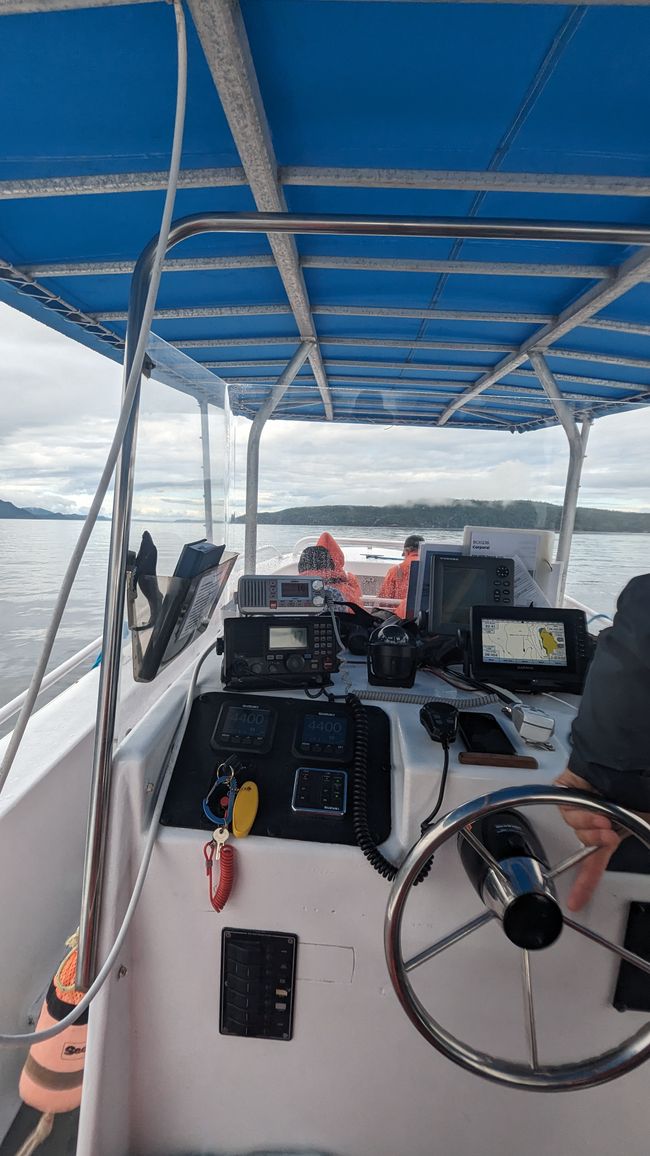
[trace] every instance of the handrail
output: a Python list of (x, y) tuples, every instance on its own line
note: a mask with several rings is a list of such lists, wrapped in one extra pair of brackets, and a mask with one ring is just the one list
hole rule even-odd
[[(102, 640), (101, 635), (58, 666), (43, 678), (39, 691), (38, 698), (46, 690), (57, 683), (63, 677), (93, 655), (97, 656), (101, 650)], [(0, 708), (0, 727), (10, 719), (19, 712), (28, 694), (28, 689), (20, 694)]]
[(571, 596), (565, 593), (561, 605), (575, 609), (583, 610), (587, 618), (587, 626), (599, 619), (604, 619), (610, 623), (613, 622), (613, 618), (609, 615), (605, 613), (597, 611)]
[(605, 613), (596, 613), (587, 619), (587, 625), (588, 627), (591, 623), (600, 619), (604, 619), (612, 624), (613, 620), (612, 617)]
[[(401, 556), (403, 544), (403, 538), (393, 540), (374, 538), (369, 534), (355, 537), (347, 537), (336, 534), (336, 541), (341, 547), (348, 546), (358, 546), (370, 549), (389, 549)], [(319, 537), (320, 531), (315, 530), (313, 534), (304, 535), (294, 543), (291, 552), (296, 553), (304, 547), (312, 544), (314, 539)]]

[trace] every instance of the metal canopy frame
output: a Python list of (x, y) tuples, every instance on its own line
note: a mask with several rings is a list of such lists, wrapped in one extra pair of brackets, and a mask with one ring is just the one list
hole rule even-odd
[[(192, 253), (167, 261), (165, 282), (174, 298), (174, 278), (187, 274), (251, 273), (278, 270), (286, 302), (259, 297), (187, 304), (180, 288), (178, 304), (162, 303), (155, 320), (172, 339), (167, 344), (193, 355), (206, 374), (227, 374), (233, 400), (247, 415), (266, 398), (254, 390), (269, 383), (256, 371), (246, 391), (230, 374), (232, 357), (217, 362), (208, 351), (247, 344), (260, 347), (285, 346), (277, 362), (284, 365), (299, 342), (309, 341), (311, 376), (300, 373), (274, 416), (309, 420), (351, 420), (341, 388), (356, 382), (340, 375), (340, 369), (359, 369), (358, 386), (386, 388), (394, 402), (400, 389), (405, 402), (398, 420), (469, 426), (467, 419), (501, 415), (493, 389), (505, 379), (533, 372), (522, 368), (535, 350), (584, 363), (574, 377), (561, 364), (551, 367), (557, 383), (574, 383), (582, 390), (565, 390), (567, 405), (583, 402), (593, 417), (648, 400), (644, 381), (619, 381), (617, 372), (600, 376), (596, 364), (650, 370), (650, 357), (621, 355), (615, 348), (599, 348), (595, 334), (650, 338), (650, 325), (641, 320), (597, 315), (631, 289), (650, 282), (650, 226), (634, 223), (615, 225), (559, 221), (488, 219), (479, 214), (482, 197), (495, 195), (564, 198), (612, 198), (627, 206), (650, 194), (650, 177), (625, 170), (606, 172), (508, 171), (502, 161), (523, 121), (552, 75), (555, 64), (582, 27), (583, 14), (561, 17), (554, 35), (538, 58), (530, 81), (486, 168), (422, 167), (318, 162), (277, 152), (251, 44), (238, 0), (188, 0), (200, 46), (235, 148), (226, 165), (188, 163), (179, 176), (179, 190), (246, 190), (267, 223), (268, 252)], [(133, 258), (61, 261), (35, 255), (28, 262), (4, 263), (4, 281), (85, 332), (86, 339), (111, 348), (114, 356), (123, 349), (126, 310), (119, 308), (79, 309), (74, 300), (88, 282), (125, 278), (133, 269)], [(455, 249), (441, 257), (335, 252), (299, 252), (295, 237), (317, 234), (331, 236), (398, 236), (593, 244), (643, 247), (619, 265), (592, 258), (581, 262), (561, 249), (557, 260), (539, 260), (461, 259)], [(430, 232), (431, 219), (400, 215), (380, 217), (287, 212), (286, 189), (476, 193), (466, 220), (438, 217), (439, 231)], [(165, 187), (165, 168), (120, 171), (107, 165), (105, 171), (54, 173), (44, 176), (17, 172), (0, 180), (0, 200), (10, 204), (62, 202), (71, 197), (83, 203), (108, 194), (130, 203)], [(441, 308), (438, 299), (443, 284), (455, 280), (514, 278), (547, 283), (570, 301), (565, 309)], [(367, 275), (372, 288), (378, 275), (390, 286), (392, 276), (439, 276), (442, 280), (428, 307), (363, 300), (363, 291), (344, 291), (341, 302), (311, 288), (309, 274)], [(148, 5), (147, 0), (0, 0), (0, 15), (11, 16)], [(417, 413), (410, 385), (415, 375), (429, 375), (432, 393), (442, 371), (450, 378), (472, 372), (476, 378), (440, 401), (440, 410)], [(496, 365), (416, 363), (418, 350), (463, 349), (503, 355)], [(367, 351), (378, 348), (407, 350), (405, 363), (369, 360), (355, 365), (322, 353), (331, 344)], [(505, 428), (526, 432), (559, 419), (545, 392), (540, 388), (538, 421), (513, 408)], [(241, 335), (247, 317), (280, 320), (274, 333), (260, 332), (259, 340)], [(434, 326), (459, 328), (459, 342), (427, 340)], [(496, 327), (500, 341), (467, 339), (468, 327)], [(296, 391), (309, 380), (319, 404), (304, 407)], [(240, 228), (258, 232), (262, 219), (255, 214), (239, 214)], [(574, 329), (584, 338), (567, 351), (556, 347)], [(212, 340), (193, 335), (191, 326), (203, 322), (215, 333)], [(360, 318), (359, 337), (348, 336), (344, 319)], [(419, 332), (402, 337), (399, 331), (410, 321), (421, 321)], [(436, 0), (403, 0), (404, 8), (435, 6)], [(202, 405), (207, 391), (185, 386)], [(240, 368), (255, 370), (263, 363), (258, 355)], [(396, 376), (381, 382), (375, 374), (394, 368)], [(186, 338), (174, 331), (182, 321), (191, 327)], [(231, 339), (223, 335), (226, 319), (233, 319)], [(168, 371), (167, 380), (178, 388), (181, 378)], [(571, 284), (582, 282), (575, 302)], [(252, 7), (245, 12), (249, 21), (256, 19)], [(384, 320), (388, 335), (376, 332)]]
[[(0, 0), (0, 15), (50, 12), (112, 7), (152, 3), (155, 0)], [(576, 0), (575, 6), (609, 7), (614, 3), (620, 6), (642, 7), (649, 4), (650, 0)], [(564, 0), (491, 0), (496, 4), (536, 4), (543, 3), (551, 6), (558, 5), (565, 6)], [(448, 2), (448, 0), (391, 0), (395, 4), (435, 4)], [(484, 3), (486, 0), (462, 0), (463, 3)], [(355, 0), (361, 3), (373, 3), (377, 0)], [(339, 3), (347, 0), (338, 0)]]
[[(451, 401), (437, 419), (442, 426), (469, 402), (508, 376), (532, 373), (522, 369), (532, 350), (551, 348), (575, 328), (650, 337), (650, 324), (596, 316), (600, 311), (639, 284), (650, 282), (650, 227), (594, 223), (508, 220), (291, 214), (269, 211), (261, 213), (222, 213), (221, 232), (264, 232), (275, 241), (298, 235), (439, 237), (594, 242), (643, 247), (620, 266), (551, 263), (373, 258), (315, 255), (303, 255), (295, 268), (408, 273), (437, 272), (447, 276), (556, 277), (596, 282), (558, 317), (534, 312), (446, 309), (307, 302), (307, 306), (285, 272), (288, 304), (268, 303), (158, 308), (156, 320), (292, 316), (310, 346), (310, 364), (326, 417), (333, 418), (332, 387), (327, 377), (346, 364), (343, 359), (324, 359), (321, 346), (334, 345), (364, 348), (451, 350), (506, 353), (504, 359)], [(542, 326), (520, 346), (467, 340), (455, 342), (423, 339), (316, 334), (313, 321), (304, 327), (304, 308), (310, 316), (375, 318), (390, 321), (412, 319), (460, 324)], [(123, 348), (124, 336), (110, 326), (128, 319), (125, 310), (108, 310), (88, 316), (38, 280), (129, 274), (133, 262), (35, 264), (20, 270), (5, 262), (0, 268), (0, 277), (117, 349)], [(286, 257), (266, 254), (176, 258), (166, 263), (166, 272), (225, 272), (283, 265)], [(186, 351), (252, 345), (295, 345), (293, 336), (237, 337), (175, 340), (168, 344)], [(650, 360), (605, 351), (571, 348), (556, 351), (562, 358), (643, 369), (650, 366)], [(558, 372), (556, 380), (603, 386), (628, 399), (637, 387), (641, 401), (647, 387), (610, 378)], [(418, 373), (481, 371), (479, 366), (409, 362), (409, 369)], [(207, 358), (198, 364), (227, 378), (232, 365)], [(401, 362), (357, 362), (357, 368), (404, 370)], [(595, 412), (612, 408), (596, 395), (591, 400)], [(242, 363), (242, 368), (252, 368), (272, 362), (258, 358)], [(390, 384), (367, 377), (358, 384)], [(257, 374), (252, 376), (252, 386), (263, 381)], [(287, 259), (294, 270), (293, 251)]]
[[(207, 377), (224, 374), (239, 412), (249, 414), (266, 401), (258, 387), (270, 384), (259, 368), (281, 368), (301, 341), (308, 341), (310, 373), (301, 371), (274, 415), (314, 420), (350, 419), (343, 387), (386, 387), (393, 405), (403, 398), (399, 419), (469, 426), (467, 418), (501, 417), (503, 396), (493, 390), (503, 382), (534, 380), (530, 354), (540, 351), (563, 360), (549, 367), (557, 384), (576, 386), (565, 390), (566, 405), (584, 403), (592, 417), (648, 400), (648, 380), (623, 380), (628, 369), (650, 370), (650, 355), (643, 357), (650, 326), (638, 317), (603, 316), (602, 311), (633, 288), (650, 283), (650, 226), (633, 221), (624, 225), (482, 217), (482, 198), (495, 195), (534, 198), (612, 198), (625, 206), (650, 195), (650, 177), (620, 165), (618, 172), (509, 171), (503, 161), (522, 124), (553, 76), (556, 64), (584, 27), (584, 14), (574, 6), (535, 58), (531, 75), (501, 125), (499, 144), (485, 168), (355, 163), (315, 163), (314, 149), (296, 158), (275, 147), (276, 124), (269, 121), (249, 35), (238, 0), (187, 0), (207, 69), (235, 148), (225, 165), (188, 163), (179, 176), (179, 190), (248, 190), (259, 213), (232, 213), (233, 231), (266, 231), (269, 252), (201, 253), (195, 250), (166, 262), (166, 297), (155, 315), (171, 346), (193, 356)], [(54, 260), (44, 253), (25, 262), (3, 262), (0, 282), (37, 301), (44, 310), (83, 331), (84, 339), (117, 355), (124, 347), (125, 308), (80, 308), (76, 300), (90, 282), (114, 283), (119, 297), (134, 259)], [(85, 202), (108, 194), (130, 204), (165, 187), (165, 168), (119, 170), (109, 164), (92, 171), (11, 172), (0, 180), (0, 200), (11, 204)], [(466, 219), (422, 217), (395, 215), (287, 213), (287, 189), (475, 194)], [(515, 279), (549, 285), (548, 299), (570, 300), (564, 309), (444, 307), (439, 299), (446, 284), (484, 280)], [(297, 236), (450, 237), (456, 242), (447, 256), (343, 252), (299, 252)], [(277, 271), (286, 295), (283, 301), (255, 293), (218, 301), (183, 301), (184, 274), (200, 274), (206, 297), (212, 297), (210, 274), (256, 274)], [(147, 0), (0, 0), (0, 15), (10, 16), (147, 6)], [(559, 244), (557, 261), (545, 244), (542, 259), (511, 260), (511, 253), (460, 257), (460, 242), (468, 239)], [(392, 277), (441, 277), (428, 306), (395, 302)], [(524, 432), (560, 420), (547, 392), (534, 385), (540, 401), (537, 422), (513, 407), (506, 428)], [(310, 286), (313, 273), (356, 277), (354, 290), (342, 289), (342, 301)], [(439, 349), (503, 355), (494, 365), (437, 359)], [(182, 374), (168, 370), (165, 381), (195, 395), (200, 405), (211, 398), (204, 386), (182, 384)], [(257, 349), (249, 361), (213, 357), (218, 350), (247, 344)], [(258, 323), (259, 339), (241, 334), (247, 319), (279, 318), (274, 333)], [(638, 357), (619, 353), (614, 338), (626, 336), (639, 338)], [(427, 409), (418, 415), (413, 383), (428, 380)], [(604, 246), (642, 247), (618, 265)], [(584, 263), (562, 246), (586, 243), (597, 249)], [(373, 359), (374, 348), (406, 351), (404, 362)], [(323, 354), (333, 344), (357, 350), (357, 359)], [(486, 326), (494, 328), (500, 340), (472, 340), (468, 328), (480, 335)], [(306, 407), (297, 391), (310, 385), (318, 404)], [(261, 353), (275, 344), (285, 346), (278, 358), (263, 362)], [(378, 276), (389, 289), (387, 302), (375, 301)], [(405, 9), (434, 6), (437, 0), (403, 0)], [(575, 329), (583, 337), (568, 350), (558, 346)], [(348, 336), (347, 318), (359, 318), (359, 336)], [(237, 368), (252, 370), (244, 383), (230, 373)], [(575, 374), (566, 373), (565, 358), (581, 362)], [(451, 388), (445, 400), (439, 387), (441, 372)], [(215, 336), (193, 336), (202, 322)], [(418, 353), (426, 348), (437, 355), (418, 363)], [(597, 334), (611, 334), (612, 348), (596, 340)], [(434, 326), (447, 330), (438, 340), (429, 340)], [(368, 274), (369, 298), (363, 295), (361, 274)], [(421, 323), (418, 331), (401, 335), (412, 321)], [(369, 393), (365, 420), (374, 420)], [(223, 335), (227, 318), (232, 320), (231, 337)], [(252, 5), (246, 11), (248, 22), (256, 23)], [(460, 334), (458, 342), (449, 339), (450, 326)], [(453, 387), (453, 379), (464, 375), (464, 386)], [(481, 291), (488, 303), (493, 295), (486, 285)], [(511, 388), (512, 403), (523, 391)], [(597, 367), (616, 366), (609, 375)], [(440, 409), (431, 409), (435, 392)]]
[[(207, 4), (200, 0), (188, 0), (189, 5), (208, 65), (218, 92), (256, 204), (260, 211), (285, 212), (287, 207), (277, 176), (277, 164), (247, 35), (237, 0), (223, 0), (218, 4)], [(301, 339), (310, 342), (309, 355), (313, 373), (322, 399), (326, 418), (332, 421), (333, 415), (331, 397), (313, 322), (307, 290), (293, 237), (277, 235), (275, 231), (269, 235), (269, 242)]]

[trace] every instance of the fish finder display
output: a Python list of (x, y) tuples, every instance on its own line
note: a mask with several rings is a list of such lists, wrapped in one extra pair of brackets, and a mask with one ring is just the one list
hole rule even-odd
[(520, 619), (505, 619), (484, 617), (482, 623), (482, 653), (484, 663), (509, 663), (543, 665), (551, 667), (567, 667), (567, 649), (564, 623), (557, 621), (535, 621)]
[(465, 567), (457, 574), (453, 574), (454, 581), (448, 581), (444, 583), (441, 599), (442, 610), (440, 617), (445, 622), (457, 622), (465, 625), (469, 625), (469, 610), (471, 606), (485, 603), (488, 599), (487, 579), (484, 570)]

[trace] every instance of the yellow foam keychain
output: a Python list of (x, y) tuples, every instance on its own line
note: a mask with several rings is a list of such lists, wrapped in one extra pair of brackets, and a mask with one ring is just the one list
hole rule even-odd
[(257, 785), (251, 781), (244, 781), (238, 792), (234, 804), (231, 825), (233, 835), (238, 838), (247, 837), (252, 827), (259, 807), (259, 794)]

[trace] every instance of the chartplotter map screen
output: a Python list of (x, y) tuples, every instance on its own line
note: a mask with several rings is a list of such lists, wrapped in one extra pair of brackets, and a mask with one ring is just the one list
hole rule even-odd
[(565, 628), (563, 623), (555, 621), (540, 621), (485, 618), (482, 623), (482, 641), (483, 661), (487, 663), (527, 663), (539, 665), (567, 667), (567, 657)]

